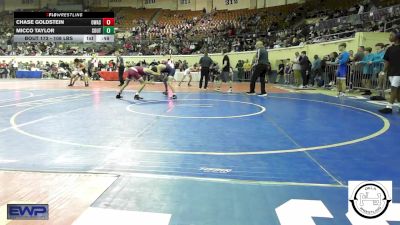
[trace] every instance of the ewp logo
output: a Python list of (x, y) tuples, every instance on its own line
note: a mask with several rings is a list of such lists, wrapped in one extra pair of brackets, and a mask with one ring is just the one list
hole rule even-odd
[(7, 219), (10, 220), (48, 220), (49, 216), (48, 204), (7, 204)]

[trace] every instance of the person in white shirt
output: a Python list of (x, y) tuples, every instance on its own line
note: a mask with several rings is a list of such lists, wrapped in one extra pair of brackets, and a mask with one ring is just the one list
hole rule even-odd
[(358, 15), (365, 13), (364, 12), (364, 5), (360, 4), (359, 6), (360, 6), (358, 13)]
[(179, 87), (188, 75), (189, 79), (188, 86), (193, 86), (190, 84), (192, 80), (192, 76), (191, 73), (194, 72), (198, 72), (199, 70), (199, 68), (197, 64), (195, 64), (191, 67), (187, 68), (184, 72), (184, 74), (181, 80), (178, 85)]
[(72, 87), (77, 80), (82, 76), (85, 84), (85, 88), (89, 86), (88, 77), (86, 69), (86, 67), (84, 64), (80, 59), (76, 58), (74, 61), (73, 67), (73, 71), (71, 76), (70, 83), (68, 86)]
[(18, 65), (19, 67), (18, 63), (15, 58), (13, 58), (10, 64), (11, 64), (11, 69), (10, 73), (11, 71), (10, 76), (13, 78), (17, 77), (16, 76), (16, 72), (18, 69)]
[(170, 68), (175, 68), (175, 67), (174, 63), (172, 59), (168, 59), (167, 65), (168, 64), (170, 66), (172, 67)]
[(295, 83), (296, 86), (300, 86), (302, 83), (301, 73), (300, 58), (301, 57), (298, 51), (295, 53), (295, 57), (292, 61), (293, 66), (292, 67), (294, 75)]
[(96, 77), (96, 78), (98, 77), (97, 73), (99, 66), (99, 62), (97, 58), (93, 57), (91, 63), (93, 67), (91, 73), (92, 73), (92, 77)]

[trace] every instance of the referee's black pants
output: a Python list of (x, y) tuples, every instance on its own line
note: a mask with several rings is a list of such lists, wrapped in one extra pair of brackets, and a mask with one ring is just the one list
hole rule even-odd
[(265, 82), (265, 78), (268, 68), (267, 64), (257, 64), (254, 69), (254, 71), (251, 78), (250, 87), (250, 91), (251, 93), (255, 93), (255, 85), (258, 78), (260, 78), (261, 90), (261, 94), (265, 94), (266, 93)]
[(124, 66), (120, 66), (118, 69), (118, 73), (120, 84), (121, 85), (125, 84), (124, 83), (124, 79), (123, 76), (125, 68)]
[(199, 88), (202, 88), (203, 80), (205, 77), (205, 83), (204, 87), (205, 89), (207, 88), (209, 79), (209, 75), (210, 71), (208, 67), (202, 67), (201, 70), (201, 76), (199, 84)]
[(307, 73), (307, 69), (302, 69), (301, 72), (303, 83), (303, 87), (308, 85), (309, 80), (307, 79), (309, 78)]

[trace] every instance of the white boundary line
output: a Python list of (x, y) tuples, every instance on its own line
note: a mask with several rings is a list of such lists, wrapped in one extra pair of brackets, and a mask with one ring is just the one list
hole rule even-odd
[[(280, 154), (285, 153), (291, 153), (309, 151), (319, 150), (332, 148), (344, 146), (353, 144), (369, 140), (379, 136), (383, 134), (390, 128), (390, 124), (389, 120), (382, 116), (378, 114), (364, 109), (346, 105), (335, 103), (313, 100), (297, 98), (285, 97), (270, 97), (275, 98), (306, 101), (333, 105), (343, 107), (349, 108), (355, 110), (361, 111), (375, 116), (382, 120), (384, 125), (381, 129), (367, 136), (352, 140), (332, 144), (310, 147), (299, 148), (279, 150), (266, 150), (243, 152), (218, 152), (196, 151), (189, 151), (167, 150), (156, 150), (134, 149), (135, 152), (149, 153), (168, 154), (198, 155), (214, 155), (229, 156), (252, 155)], [(52, 139), (29, 133), (19, 128), (19, 126), (16, 122), (16, 118), (21, 114), (34, 108), (40, 107), (45, 105), (37, 106), (25, 109), (14, 114), (10, 119), (10, 123), (14, 130), (19, 133), (33, 138), (54, 143), (76, 146), (100, 149), (117, 149), (120, 147), (110, 146), (106, 146), (83, 144), (71, 142)], [(57, 102), (53, 104), (61, 103), (62, 102)]]
[[(29, 96), (17, 99), (15, 98), (6, 99), (0, 100), (0, 103), (10, 102), (14, 101), (18, 101), (24, 99), (33, 98), (31, 97), (36, 97), (34, 93), (27, 91), (26, 91), (16, 90), (20, 92), (27, 93), (29, 93)], [(11, 91), (11, 93), (16, 92), (16, 91)], [(41, 94), (40, 96), (42, 96)]]
[(151, 103), (164, 102), (169, 102), (169, 100), (160, 100), (156, 101), (142, 102), (126, 106), (126, 110), (130, 112), (142, 115), (158, 117), (170, 118), (185, 119), (228, 119), (237, 118), (248, 117), (258, 115), (264, 113), (266, 110), (266, 108), (260, 105), (254, 103), (238, 101), (227, 100), (213, 99), (180, 99), (174, 101), (212, 101), (219, 102), (217, 101), (224, 102), (238, 103), (242, 104), (253, 105), (261, 109), (260, 111), (254, 113), (248, 114), (229, 116), (178, 116), (170, 115), (154, 114), (135, 111), (130, 108), (135, 105), (139, 105)]
[[(23, 107), (32, 103), (36, 103), (39, 102), (39, 103), (43, 102), (44, 103), (38, 106), (48, 105), (49, 101), (55, 100), (59, 101), (56, 103), (61, 103), (63, 99), (63, 98), (70, 97), (76, 98), (79, 97), (83, 97), (92, 95), (90, 94), (72, 94), (70, 95), (66, 95), (58, 96), (47, 98), (35, 100), (30, 101), (26, 101), (15, 103), (10, 104), (6, 105), (0, 105), (0, 109), (1, 108), (12, 106)], [(52, 102), (50, 103), (54, 103), (56, 102)]]
[[(67, 114), (73, 112), (83, 109), (83, 107), (79, 108), (78, 108), (60, 113), (44, 117), (24, 123), (18, 125), (18, 127), (23, 127), (29, 125), (34, 124), (41, 121), (57, 117), (61, 115)], [(14, 127), (11, 126), (0, 130), (0, 133), (13, 129)], [(74, 101), (72, 100), (71, 100), (67, 102)], [(51, 104), (46, 104), (49, 105)], [(55, 104), (54, 102), (53, 104)]]
[(187, 176), (165, 175), (159, 174), (139, 173), (128, 173), (123, 175), (142, 178), (154, 178), (159, 179), (182, 180), (187, 180), (202, 181), (211, 182), (226, 183), (233, 184), (256, 185), (274, 185), (281, 186), (279, 185), (290, 186), (297, 186), (320, 187), (328, 187), (343, 188), (347, 188), (347, 185), (333, 184), (316, 183), (296, 182), (289, 182), (271, 181), (267, 181), (245, 180), (233, 179), (217, 178), (195, 177), (191, 176)]

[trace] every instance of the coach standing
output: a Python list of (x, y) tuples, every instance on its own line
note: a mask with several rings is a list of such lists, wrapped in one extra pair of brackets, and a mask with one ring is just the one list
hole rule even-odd
[(307, 88), (308, 84), (308, 80), (309, 74), (308, 74), (310, 66), (310, 62), (307, 55), (306, 56), (306, 51), (302, 51), (301, 54), (300, 62), (301, 72), (302, 82), (302, 88)]
[(201, 67), (201, 76), (199, 84), (199, 88), (202, 89), (203, 79), (205, 79), (205, 82), (204, 89), (207, 89), (209, 79), (210, 67), (211, 66), (213, 62), (211, 58), (209, 57), (207, 52), (205, 52), (204, 56), (200, 59), (199, 63)]
[(265, 76), (268, 70), (268, 53), (264, 46), (262, 41), (257, 41), (256, 45), (255, 46), (257, 50), (257, 52), (255, 58), (255, 66), (254, 71), (251, 78), (250, 87), (250, 91), (246, 93), (250, 95), (255, 95), (255, 84), (258, 78), (260, 78), (261, 88), (261, 92), (258, 96), (267, 96), (267, 94), (265, 88)]
[(400, 103), (400, 30), (393, 30), (390, 35), (389, 41), (393, 43), (393, 45), (387, 49), (383, 59), (384, 59), (384, 68), (382, 72), (380, 72), (380, 76), (388, 76), (390, 82), (391, 88), (391, 93), (389, 101), (385, 108), (379, 110), (380, 113), (387, 114), (391, 114), (393, 110), (394, 104), (396, 100)]
[(120, 55), (119, 51), (117, 51), (116, 50), (115, 55), (117, 58), (117, 62), (116, 60), (117, 64), (118, 72), (120, 84), (119, 86), (122, 86), (124, 83), (123, 75), (125, 68), (124, 64), (124, 60)]

